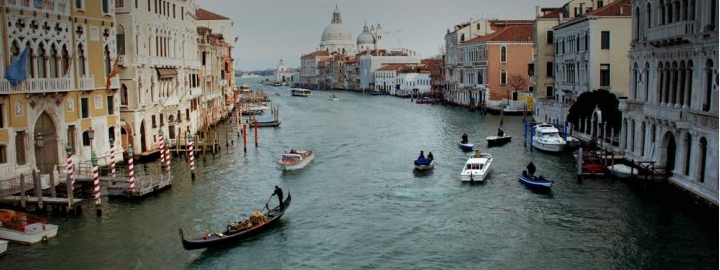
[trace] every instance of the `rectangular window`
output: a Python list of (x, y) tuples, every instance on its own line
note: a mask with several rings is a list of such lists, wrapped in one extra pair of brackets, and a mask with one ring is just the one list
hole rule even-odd
[(546, 62), (546, 77), (553, 77), (554, 62)]
[(114, 96), (110, 95), (112, 96), (107, 96), (107, 109), (108, 115), (114, 115)]
[(108, 0), (101, 0), (101, 10), (103, 14), (109, 14), (109, 5)]
[(610, 64), (601, 64), (600, 67), (600, 86), (605, 87), (611, 86), (610, 85)]
[(25, 131), (19, 131), (17, 132), (16, 133), (15, 139), (16, 153), (16, 161), (17, 165), (25, 165), (26, 163), (26, 145), (27, 135)]
[(114, 0), (116, 1), (115, 4), (116, 8), (123, 8), (124, 6), (124, 0)]
[(7, 162), (7, 146), (5, 145), (0, 145), (0, 164), (6, 164)]
[(186, 115), (186, 120), (188, 120), (189, 122), (190, 118), (190, 110), (188, 109), (187, 108), (185, 113)]
[(554, 95), (554, 89), (552, 85), (548, 85), (547, 87), (546, 85), (546, 97), (553, 97)]
[(75, 5), (75, 9), (80, 10), (84, 10), (84, 0), (76, 0), (74, 1)]
[(100, 95), (95, 95), (94, 98), (94, 109), (102, 109), (103, 104), (102, 103), (102, 96)]
[(6, 113), (5, 111), (6, 107), (4, 103), (0, 103), (0, 128), (5, 128), (5, 117)]
[(161, 127), (164, 126), (164, 115), (161, 113), (159, 116), (159, 123)]
[(156, 128), (157, 126), (156, 119), (155, 115), (152, 115), (151, 118), (151, 123), (153, 128)]
[(608, 31), (602, 31), (601, 34), (601, 49), (610, 49), (610, 32)]
[(584, 50), (586, 51), (588, 50), (589, 36), (586, 32), (584, 40), (585, 43), (584, 46)]
[(83, 146), (88, 147), (86, 146), (91, 146), (91, 142), (88, 131), (84, 131), (83, 134), (82, 142)]
[(83, 97), (82, 99), (81, 97), (81, 118), (89, 118), (89, 106), (88, 102), (89, 102), (87, 97)]
[(598, 0), (597, 3), (597, 7), (598, 9), (603, 7), (604, 5), (604, 1), (602, 0)]
[(547, 44), (553, 44), (554, 38), (554, 31), (550, 30), (551, 31), (547, 31)]
[(67, 132), (68, 144), (71, 148), (71, 154), (76, 154), (77, 147), (76, 144), (76, 126), (74, 125), (69, 125), (68, 128)]
[(528, 75), (530, 76), (534, 76), (535, 73), (534, 68), (534, 62), (532, 62), (528, 64)]

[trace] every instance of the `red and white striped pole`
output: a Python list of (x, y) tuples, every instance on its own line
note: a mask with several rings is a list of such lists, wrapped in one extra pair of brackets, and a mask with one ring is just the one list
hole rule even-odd
[(109, 139), (110, 147), (110, 174), (113, 178), (114, 177), (116, 176), (115, 165), (115, 150), (114, 139), (112, 138)]
[[(72, 147), (69, 145), (67, 145), (65, 151), (66, 149), (67, 162), (67, 166), (66, 170), (71, 183), (71, 187), (75, 186), (74, 185), (74, 183), (73, 170), (74, 168), (72, 160)], [(72, 190), (67, 191), (71, 193), (72, 193)]]
[(195, 171), (194, 158), (194, 149), (193, 136), (189, 134), (188, 135), (188, 142), (189, 154), (189, 158), (191, 174), (191, 179), (194, 180), (195, 178), (195, 174), (194, 169)]
[(159, 131), (159, 144), (158, 148), (160, 149), (160, 162), (161, 166), (163, 166), (165, 161), (164, 154), (164, 140), (163, 133), (162, 129), (160, 130)]
[(168, 139), (166, 139), (165, 147), (164, 152), (165, 150), (165, 154), (166, 160), (165, 158), (166, 171), (169, 176), (170, 174), (170, 148), (169, 146), (170, 144)]
[(100, 192), (99, 179), (98, 166), (98, 162), (97, 158), (93, 152), (91, 155), (92, 172), (93, 176), (93, 187), (94, 197), (97, 215), (99, 216), (102, 214), (101, 205)]
[(127, 195), (132, 196), (134, 193), (135, 186), (134, 169), (133, 161), (134, 159), (134, 155), (132, 146), (128, 146), (128, 161), (129, 181), (129, 194)]

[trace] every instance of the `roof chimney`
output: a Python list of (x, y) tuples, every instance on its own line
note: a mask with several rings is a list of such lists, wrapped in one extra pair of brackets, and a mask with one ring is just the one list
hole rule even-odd
[(624, 15), (623, 13), (624, 9), (623, 11), (623, 7), (624, 6), (620, 5), (619, 10), (619, 15)]
[(535, 6), (535, 15), (536, 17), (540, 17), (541, 13), (540, 12), (541, 8), (540, 10), (540, 6)]

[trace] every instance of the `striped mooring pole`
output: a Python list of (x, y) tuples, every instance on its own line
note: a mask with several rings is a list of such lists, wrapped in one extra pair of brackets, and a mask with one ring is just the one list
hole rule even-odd
[(98, 216), (102, 215), (101, 203), (100, 192), (99, 178), (98, 167), (98, 160), (94, 153), (92, 153), (91, 156), (92, 171), (93, 179), (93, 186), (94, 198), (96, 209), (96, 213)]
[(128, 196), (132, 196), (134, 193), (135, 185), (134, 170), (134, 166), (133, 162), (134, 160), (134, 155), (132, 146), (129, 146), (127, 150), (128, 151), (128, 155), (129, 185), (129, 191)]
[(109, 139), (110, 147), (110, 174), (113, 178), (114, 177), (116, 176), (115, 165), (115, 150), (114, 139), (112, 138)]
[(194, 154), (194, 149), (193, 136), (189, 134), (188, 135), (188, 142), (189, 158), (191, 174), (191, 180), (195, 180), (195, 175)]

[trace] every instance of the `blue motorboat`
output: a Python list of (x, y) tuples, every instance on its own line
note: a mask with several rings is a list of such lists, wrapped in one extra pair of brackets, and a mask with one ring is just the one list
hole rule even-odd
[(463, 142), (459, 142), (458, 145), (458, 147), (464, 151), (472, 151), (474, 146), (474, 144), (468, 142), (464, 143)]
[(534, 174), (536, 169), (534, 163), (530, 162), (527, 167), (527, 170), (525, 170), (521, 173), (518, 176), (519, 181), (526, 185), (526, 186), (530, 188), (541, 189), (550, 189), (551, 185), (552, 185), (553, 181), (545, 178), (541, 175), (536, 177)]
[(422, 157), (420, 158), (419, 158), (414, 161), (415, 169), (418, 170), (428, 170), (433, 168), (434, 166), (434, 160)]

